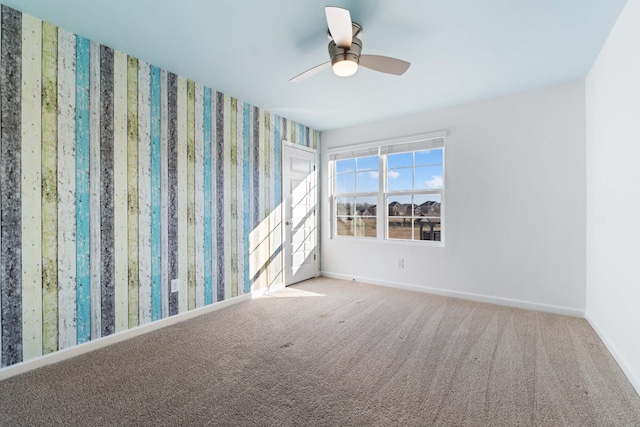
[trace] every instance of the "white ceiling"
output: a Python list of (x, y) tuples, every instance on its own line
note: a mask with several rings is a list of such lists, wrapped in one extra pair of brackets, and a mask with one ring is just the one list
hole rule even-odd
[[(584, 78), (627, 0), (268, 0), (0, 0), (7, 5), (253, 104), (320, 130), (334, 129), (410, 113), (568, 82)], [(300, 83), (288, 83), (290, 78), (309, 68), (328, 60), (325, 9), (327, 5), (349, 8), (353, 20), (363, 26), (363, 53), (393, 56), (412, 62), (411, 68), (401, 77), (382, 74), (362, 68), (351, 78), (339, 78), (328, 70)]]

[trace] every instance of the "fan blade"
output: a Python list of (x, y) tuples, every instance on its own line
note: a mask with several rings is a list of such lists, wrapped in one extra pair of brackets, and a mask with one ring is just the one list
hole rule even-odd
[(365, 55), (360, 55), (359, 64), (362, 66), (377, 71), (389, 74), (400, 75), (404, 74), (411, 65), (409, 62), (390, 57), (377, 55)]
[(298, 82), (306, 79), (316, 74), (325, 69), (330, 67), (331, 64), (330, 61), (323, 63), (312, 68), (294, 77), (289, 80), (291, 82)]
[(353, 33), (351, 16), (349, 10), (337, 7), (326, 7), (325, 10), (329, 30), (333, 39), (338, 47), (343, 48), (350, 48), (351, 46)]

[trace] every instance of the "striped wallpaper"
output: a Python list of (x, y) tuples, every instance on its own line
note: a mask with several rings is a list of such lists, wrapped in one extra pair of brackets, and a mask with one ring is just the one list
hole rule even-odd
[(283, 118), (12, 9), (2, 5), (1, 15), (0, 94), (0, 367), (5, 367), (229, 298), (281, 281), (280, 219), (276, 209), (280, 203), (282, 139), (317, 148), (320, 133)]

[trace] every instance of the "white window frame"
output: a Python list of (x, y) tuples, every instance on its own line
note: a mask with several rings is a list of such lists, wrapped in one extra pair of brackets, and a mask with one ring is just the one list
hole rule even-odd
[[(446, 174), (445, 147), (446, 131), (417, 135), (394, 139), (352, 145), (328, 150), (329, 172), (329, 201), (331, 212), (330, 222), (332, 239), (361, 239), (400, 244), (436, 246), (444, 246), (445, 238), (445, 188)], [(440, 219), (440, 240), (415, 240), (388, 238), (388, 208), (387, 201), (388, 197), (400, 195), (427, 195), (430, 194), (439, 194), (441, 206)], [(429, 149), (442, 148), (443, 152), (443, 184), (441, 189), (407, 190), (389, 192), (387, 188), (387, 155), (396, 153), (421, 151)], [(362, 197), (365, 196), (375, 196), (377, 201), (376, 210), (376, 225), (377, 237), (353, 236), (343, 236), (337, 234), (337, 208), (336, 199), (344, 197)], [(363, 192), (335, 194), (336, 177), (335, 164), (336, 160), (373, 156), (377, 155), (379, 159), (379, 188), (377, 192)], [(380, 207), (384, 207), (381, 212)]]

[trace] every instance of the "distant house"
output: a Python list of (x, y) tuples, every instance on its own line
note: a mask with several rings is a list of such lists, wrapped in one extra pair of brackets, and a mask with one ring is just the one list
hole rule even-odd
[(427, 201), (425, 202), (419, 206), (420, 211), (423, 216), (426, 215), (426, 216), (431, 215), (439, 216), (440, 214), (440, 205), (442, 205), (438, 202), (432, 201)]
[(390, 203), (388, 208), (389, 210), (388, 216), (399, 216), (400, 214), (401, 207), (400, 203), (394, 201)]

